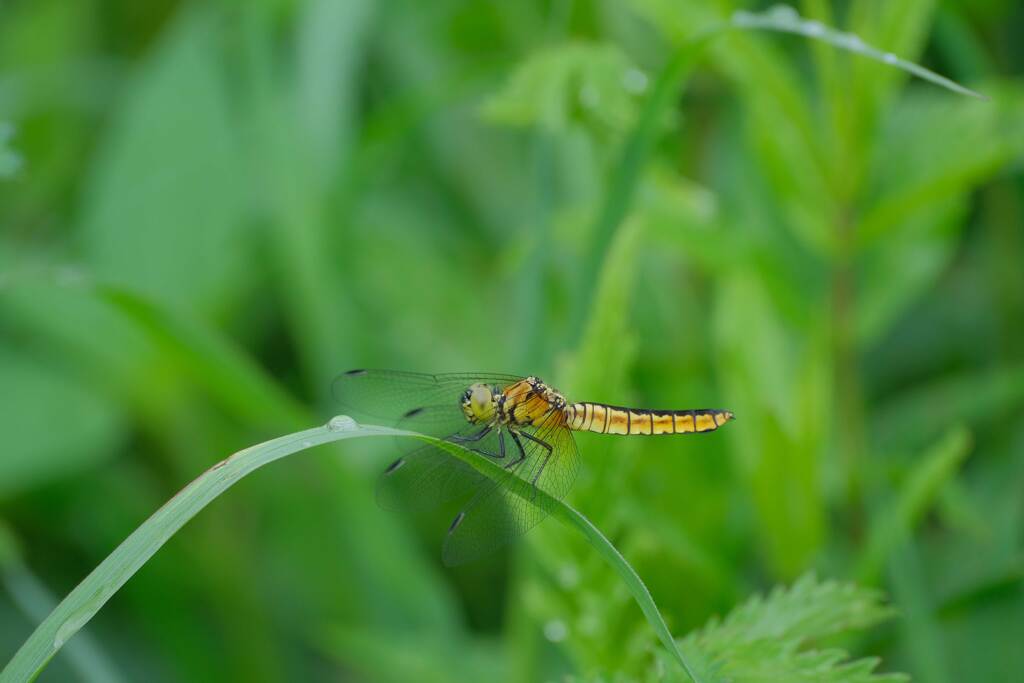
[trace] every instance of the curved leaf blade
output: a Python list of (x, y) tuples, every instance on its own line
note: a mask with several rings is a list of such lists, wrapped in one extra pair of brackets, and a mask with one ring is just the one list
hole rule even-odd
[[(69, 639), (82, 628), (125, 583), (182, 527), (212, 501), (245, 476), (266, 464), (311, 447), (346, 439), (379, 436), (403, 436), (432, 442), (492, 479), (503, 478), (504, 470), (479, 455), (454, 444), (411, 432), (370, 425), (360, 425), (346, 416), (337, 416), (326, 425), (293, 433), (241, 450), (213, 466), (185, 487), (132, 533), (46, 617), (0, 673), (0, 682), (33, 680)], [(621, 576), (654, 630), (673, 658), (699, 683), (676, 644), (650, 593), (637, 573), (599, 530), (577, 510), (518, 479), (508, 483), (507, 489), (515, 495), (526, 497), (562, 522), (583, 534), (595, 549)]]

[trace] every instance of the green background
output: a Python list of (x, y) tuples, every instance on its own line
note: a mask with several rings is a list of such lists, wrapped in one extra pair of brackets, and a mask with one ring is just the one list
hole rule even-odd
[[(682, 45), (737, 7), (729, 2), (680, 0), (471, 2), (398, 0), (169, 2), (20, 0), (0, 4), (0, 661), (6, 661), (48, 609), (165, 500), (225, 455), (263, 439), (326, 421), (333, 413), (328, 390), (333, 375), (352, 367), (538, 374), (574, 398), (660, 408), (728, 407), (739, 419), (714, 435), (629, 440), (581, 434), (582, 475), (569, 500), (603, 530), (644, 578), (674, 633), (681, 636), (750, 596), (809, 572), (884, 589), (897, 617), (840, 645), (921, 681), (1012, 680), (1024, 671), (1024, 233), (1024, 7), (1009, 0), (802, 2), (799, 11), (985, 92), (989, 102), (956, 95), (879, 63), (794, 36), (736, 31), (713, 40), (685, 81), (659, 78)], [(659, 680), (657, 640), (619, 579), (582, 540), (550, 521), (495, 558), (451, 570), (440, 566), (440, 542), (449, 517), (388, 514), (373, 504), (373, 480), (392, 455), (387, 444), (341, 444), (261, 469), (205, 511), (140, 571), (39, 680), (560, 680)]]

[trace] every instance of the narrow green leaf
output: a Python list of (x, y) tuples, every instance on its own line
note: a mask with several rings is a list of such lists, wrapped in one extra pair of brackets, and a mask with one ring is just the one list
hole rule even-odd
[(837, 47), (903, 70), (913, 75), (957, 93), (981, 99), (987, 99), (987, 97), (923, 67), (900, 58), (892, 53), (883, 51), (866, 43), (857, 35), (838, 31), (814, 20), (803, 19), (795, 9), (786, 5), (777, 5), (762, 13), (739, 10), (733, 14), (732, 23), (736, 27), (746, 29), (763, 29), (800, 35), (827, 43)]
[(927, 576), (922, 565), (921, 557), (912, 538), (896, 549), (889, 564), (889, 576), (894, 597), (901, 609), (900, 629), (904, 635), (906, 651), (920, 680), (930, 683), (948, 683), (953, 680), (948, 661), (948, 654), (942, 647), (942, 634), (936, 618), (936, 611)]
[(338, 3), (331, 0), (317, 0), (302, 5), (298, 22), (296, 91), (295, 96), (298, 111), (314, 163), (318, 165), (318, 182), (325, 182), (338, 167), (339, 158), (345, 160), (350, 150), (360, 112), (358, 95), (362, 78), (370, 72), (364, 66), (366, 47), (378, 5), (370, 0)]
[(966, 422), (972, 429), (982, 430), (1013, 419), (1024, 405), (1024, 364), (1008, 364), (986, 370), (939, 377), (934, 380), (912, 388), (879, 406), (873, 425), (877, 443), (913, 445), (919, 440), (932, 439), (938, 435), (937, 426)]
[[(0, 462), (0, 498), (7, 498), (55, 479), (69, 477), (95, 466), (98, 461), (108, 458), (118, 442), (124, 419), (122, 413), (108, 400), (53, 366), (27, 354), (14, 351), (0, 343), (0, 377), (5, 399), (0, 415), (0, 433), (4, 434), (4, 447)], [(61, 429), (53, 429), (55, 405), (62, 411)]]
[[(360, 425), (346, 416), (337, 416), (326, 425), (280, 437), (240, 451), (213, 466), (176, 495), (139, 527), (75, 588), (35, 630), (0, 674), (0, 682), (33, 680), (62, 646), (89, 621), (135, 572), (187, 522), (218, 496), (245, 476), (266, 464), (311, 447), (345, 439), (378, 436), (404, 436), (434, 443), (491, 479), (502, 482), (510, 493), (529, 500), (584, 535), (598, 553), (616, 569), (669, 653), (689, 673), (690, 669), (644, 583), (625, 559), (592, 523), (574, 509), (516, 477), (509, 478), (506, 471), (477, 454), (448, 442), (411, 432), (369, 425)], [(690, 674), (695, 683), (700, 680)]]
[[(16, 608), (31, 621), (40, 621), (56, 607), (57, 601), (48, 588), (22, 561), (18, 544), (9, 528), (0, 519), (0, 583)], [(72, 671), (85, 683), (116, 683), (123, 679), (109, 657), (89, 634), (83, 633), (81, 637), (68, 644), (67, 661)]]
[[(675, 101), (694, 64), (711, 38), (721, 33), (723, 26), (718, 26), (689, 41), (676, 50), (660, 73), (643, 105), (638, 119), (623, 147), (620, 158), (609, 179), (607, 192), (589, 239), (590, 249), (584, 259), (579, 291), (588, 296), (592, 296), (601, 266), (610, 248), (615, 231), (628, 213), (643, 174), (643, 168), (652, 150), (658, 129), (665, 113)], [(582, 335), (586, 315), (591, 309), (586, 306), (578, 306), (572, 333), (577, 338)]]
[(144, 329), (169, 357), (177, 359), (197, 383), (205, 387), (230, 411), (255, 423), (292, 427), (309, 421), (308, 411), (261, 370), (250, 358), (227, 339), (195, 319), (177, 312), (168, 306), (162, 306), (125, 288), (98, 282), (91, 288), (98, 298), (110, 304)]
[(130, 284), (149, 296), (212, 314), (236, 298), (253, 272), (248, 254), (253, 232), (245, 230), (245, 166), (241, 161), (237, 122), (233, 121), (228, 85), (220, 66), (216, 12), (211, 5), (189, 5), (174, 19), (131, 85), (97, 153), (96, 167), (89, 171), (79, 234), (88, 264), (103, 277)]
[(9, 123), (5, 121), (0, 121), (0, 178), (9, 178), (16, 175), (22, 164), (22, 158), (11, 147), (9, 142), (14, 134), (14, 127)]
[(448, 683), (452, 681), (510, 681), (507, 671), (509, 661), (518, 657), (520, 653), (505, 650), (500, 641), (470, 637), (449, 632), (442, 633), (435, 629), (408, 632), (380, 631), (363, 625), (353, 626), (336, 625), (328, 628), (326, 632), (314, 638), (321, 646), (324, 656), (357, 674), (356, 678), (387, 683), (414, 681), (418, 683)]
[[(346, 312), (349, 302), (345, 288), (341, 286), (342, 273), (330, 263), (329, 219), (321, 180), (330, 156), (315, 150), (316, 143), (297, 132), (312, 123), (299, 115), (300, 104), (281, 80), (274, 78), (274, 33), (279, 29), (268, 5), (248, 13), (244, 23), (246, 88), (244, 100), (251, 132), (249, 143), (257, 171), (253, 178), (251, 200), (264, 211), (272, 229), (268, 232), (277, 286), (284, 302), (284, 309), (298, 345), (303, 373), (311, 390), (322, 389), (320, 379), (335, 368), (338, 358), (345, 356), (345, 345), (350, 337), (342, 321), (357, 319)], [(308, 133), (312, 139), (321, 134), (335, 135), (339, 144), (352, 137), (353, 112), (344, 112), (342, 123), (330, 133), (313, 130)], [(341, 82), (337, 82), (339, 103), (352, 96), (359, 74), (347, 69)], [(344, 58), (358, 62), (362, 58), (357, 49)]]
[(931, 504), (944, 484), (954, 477), (960, 465), (969, 453), (972, 441), (970, 433), (965, 427), (959, 426), (952, 429), (919, 460), (897, 496), (872, 522), (867, 543), (856, 573), (862, 583), (875, 583), (886, 561), (911, 531)]

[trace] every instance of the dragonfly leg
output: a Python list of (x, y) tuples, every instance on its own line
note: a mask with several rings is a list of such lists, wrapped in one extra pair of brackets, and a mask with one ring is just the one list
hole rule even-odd
[(473, 436), (466, 437), (455, 435), (450, 436), (449, 440), (458, 443), (470, 443), (479, 441), (488, 435), (493, 430), (493, 425), (489, 425)]
[(536, 443), (548, 451), (549, 456), (553, 450), (552, 446), (546, 442), (524, 431), (520, 435)]
[[(448, 440), (455, 443), (464, 444), (477, 443), (494, 431), (494, 426), (492, 423), (474, 435), (465, 437), (457, 435), (450, 436)], [(505, 455), (505, 444), (503, 431), (499, 425), (497, 432), (499, 452), (496, 453), (479, 448), (467, 447), (472, 451), (492, 459), (504, 459)]]
[(498, 437), (499, 453), (488, 452), (478, 448), (471, 448), (470, 450), (487, 457), (500, 460), (505, 458), (506, 453), (505, 446), (504, 435), (500, 428), (497, 433)]
[(509, 463), (504, 468), (510, 470), (524, 461), (526, 457), (525, 450), (517, 432), (510, 429), (509, 432), (516, 445), (518, 452), (518, 457), (513, 461)]
[(537, 470), (531, 479), (531, 484), (536, 488), (537, 482), (545, 469), (553, 453), (553, 449), (551, 445), (544, 441), (530, 434), (523, 432), (523, 436), (538, 444), (547, 451), (547, 452)]
[(553, 453), (550, 449), (544, 458), (536, 473), (534, 475), (531, 480), (531, 484), (535, 487), (539, 478), (543, 472), (551, 457)]

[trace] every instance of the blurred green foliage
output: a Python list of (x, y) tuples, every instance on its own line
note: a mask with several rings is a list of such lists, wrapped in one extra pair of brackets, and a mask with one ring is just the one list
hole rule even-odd
[[(798, 680), (795, 669), (743, 669), (753, 660), (831, 667), (839, 647), (925, 681), (1012, 680), (1024, 670), (1019, 634), (1024, 574), (1024, 86), (1019, 2), (804, 0), (801, 13), (985, 92), (988, 102), (953, 95), (879, 63), (791, 36), (735, 31), (711, 41), (696, 63), (682, 57), (687, 42), (741, 6), (717, 0), (454, 2), (290, 0), (163, 2), (17, 0), (0, 6), (0, 496), (3, 529), (0, 649), (12, 654), (40, 617), (36, 607), (66, 593), (135, 527), (193, 477), (235, 449), (330, 417), (327, 389), (334, 373), (355, 366), (538, 373), (574, 397), (658, 407), (729, 407), (739, 419), (711, 437), (618, 440), (581, 434), (584, 471), (570, 499), (624, 551), (680, 638), (773, 584), (788, 583), (808, 570), (885, 589), (897, 616), (866, 632), (846, 633), (844, 604), (807, 579), (794, 584), (833, 627), (794, 628), (720, 657), (723, 625), (760, 622), (733, 617), (681, 641), (720, 674)], [(406, 518), (378, 510), (371, 490), (386, 454), (345, 445), (260, 471), (197, 518), (130, 582), (88, 628), (83, 653), (62, 652), (40, 680), (559, 680), (656, 680), (674, 675), (622, 582), (583, 541), (546, 522), (507, 554), (450, 572), (439, 565), (444, 517)]]

